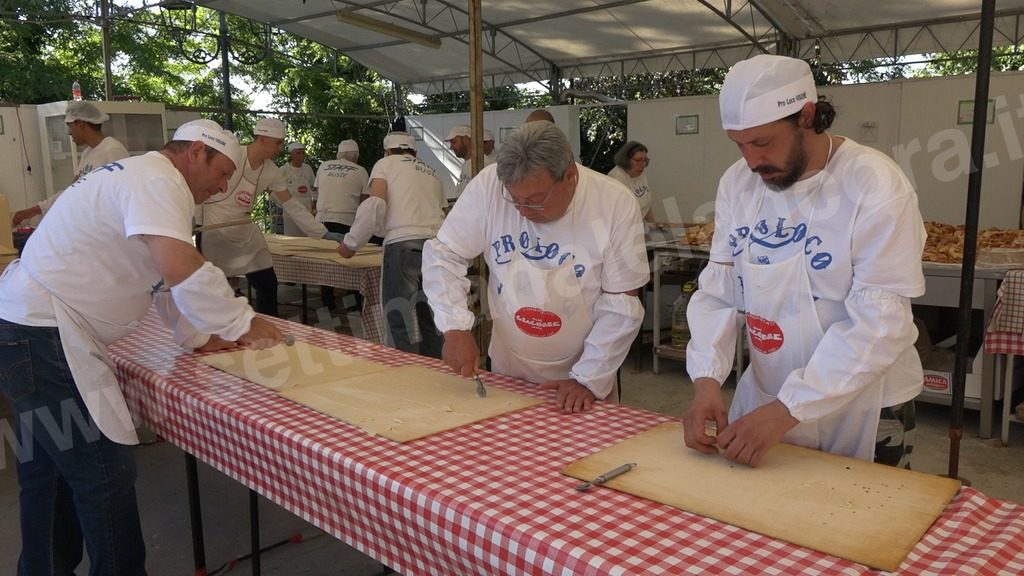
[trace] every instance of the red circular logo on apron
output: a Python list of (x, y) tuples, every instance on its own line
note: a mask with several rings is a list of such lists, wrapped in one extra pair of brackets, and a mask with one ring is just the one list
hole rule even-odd
[(252, 193), (248, 191), (243, 190), (236, 193), (235, 200), (238, 205), (248, 208), (251, 207), (253, 197)]
[(551, 336), (557, 333), (562, 327), (562, 323), (561, 319), (557, 314), (534, 307), (522, 307), (515, 314), (515, 322), (519, 329), (524, 333), (530, 336), (543, 338)]
[(302, 185), (297, 188), (297, 193), (300, 195), (305, 195), (308, 193), (308, 189), (306, 186)]
[(780, 349), (784, 342), (784, 336), (782, 331), (778, 324), (772, 321), (750, 313), (746, 313), (746, 322), (751, 344), (755, 349), (763, 354), (769, 354)]

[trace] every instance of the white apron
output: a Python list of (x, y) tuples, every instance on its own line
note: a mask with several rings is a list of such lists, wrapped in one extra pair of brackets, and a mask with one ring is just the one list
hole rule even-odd
[(571, 258), (553, 269), (544, 269), (534, 264), (515, 250), (506, 268), (505, 281), (490, 306), (496, 338), (491, 341), (490, 352), (493, 371), (537, 383), (568, 378), (571, 370), (582, 354), (584, 341), (593, 327), (593, 320), (574, 270)]
[[(743, 280), (743, 297), (751, 358), (750, 365), (740, 379), (729, 413), (730, 422), (776, 399), (783, 383), (794, 370), (803, 370), (824, 335), (813, 296), (802, 250), (784, 261), (767, 264), (752, 263), (749, 236), (747, 255), (736, 262)], [(860, 392), (840, 411), (813, 422), (801, 422), (783, 437), (784, 442), (871, 461), (874, 457), (875, 442), (882, 401), (882, 387), (879, 383), (868, 386)]]
[[(204, 258), (218, 267), (229, 277), (273, 267), (273, 260), (263, 234), (255, 223), (251, 223), (212, 230), (202, 233), (202, 251)], [(203, 224), (208, 225), (240, 219), (250, 215), (256, 192), (256, 182), (251, 181), (243, 175), (233, 190), (223, 195), (214, 196), (203, 205)]]
[[(50, 293), (63, 351), (76, 386), (92, 419), (103, 434), (116, 443), (130, 445), (139, 443), (133, 421), (119, 384), (115, 376), (113, 364), (106, 351), (106, 346), (132, 333), (140, 327), (141, 323), (137, 321), (122, 325), (84, 316)], [(42, 285), (22, 267), (23, 271), (36, 283)]]

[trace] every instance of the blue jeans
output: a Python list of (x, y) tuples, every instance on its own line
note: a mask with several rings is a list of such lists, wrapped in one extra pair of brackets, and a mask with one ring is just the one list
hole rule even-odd
[[(430, 309), (422, 289), (422, 249), (426, 239), (418, 239), (391, 243), (384, 247), (382, 278), (382, 302), (387, 328), (387, 345), (402, 350), (440, 359), (443, 339), (435, 327)], [(413, 309), (421, 338), (418, 344), (412, 342), (409, 329), (413, 321)]]
[[(142, 536), (134, 486), (136, 475), (134, 447), (114, 443), (101, 434), (88, 413), (71, 375), (56, 328), (24, 326), (0, 320), (0, 387), (15, 412), (14, 421), (0, 422), (0, 426), (15, 427), (17, 471), (20, 488), (20, 517), (22, 548), (18, 566), (18, 576), (71, 576), (82, 559), (83, 536), (90, 560), (90, 576), (137, 576), (145, 574), (145, 547)], [(0, 465), (8, 466), (8, 451), (4, 448)]]

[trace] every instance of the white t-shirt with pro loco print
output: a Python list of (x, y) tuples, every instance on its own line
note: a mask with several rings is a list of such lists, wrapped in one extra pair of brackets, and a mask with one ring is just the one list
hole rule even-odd
[(825, 335), (805, 368), (791, 373), (777, 396), (799, 421), (812, 421), (840, 408), (853, 391), (883, 380), (883, 408), (910, 400), (920, 391), (923, 379), (920, 360), (913, 348), (916, 333), (908, 301), (925, 293), (921, 258), (925, 237), (917, 195), (900, 168), (884, 154), (846, 138), (824, 170), (781, 191), (769, 189), (741, 158), (721, 176), (716, 202), (715, 227), (709, 265), (700, 277), (700, 288), (689, 303), (688, 316), (693, 332), (687, 355), (687, 369), (691, 378), (709, 377), (723, 382), (731, 367), (714, 341), (736, 317), (721, 311), (743, 308), (743, 274), (746, 267), (780, 262), (800, 254), (806, 269), (818, 317)]

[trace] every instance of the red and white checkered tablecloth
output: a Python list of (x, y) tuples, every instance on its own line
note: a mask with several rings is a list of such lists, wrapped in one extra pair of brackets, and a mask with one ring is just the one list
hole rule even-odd
[(1024, 355), (1024, 270), (1009, 270), (1005, 274), (997, 293), (997, 300), (988, 323), (985, 339), (985, 352), (991, 354), (1001, 354)]
[(384, 342), (385, 333), (380, 298), (381, 267), (351, 267), (329, 260), (296, 256), (272, 254), (274, 268), (279, 281), (317, 286), (321, 285), (359, 291), (363, 298), (361, 314), (363, 333), (365, 339), (379, 344)]
[[(592, 413), (563, 415), (549, 403), (403, 444), (378, 437), (284, 399), (268, 390), (196, 362), (199, 355), (176, 348), (152, 312), (141, 330), (110, 348), (132, 410), (163, 437), (318, 527), (406, 575), (496, 575), (711, 574), (754, 575), (826, 574), (833, 575), (878, 574), (863, 566), (630, 495), (600, 488), (583, 493), (573, 490), (577, 481), (558, 473), (563, 466), (634, 435), (669, 418), (630, 407), (600, 403)], [(902, 565), (899, 574), (1007, 575), (1024, 573), (1024, 506), (992, 499), (964, 487)], [(349, 337), (274, 319), (275, 323), (302, 340), (391, 365), (419, 364), (444, 370), (438, 361), (402, 353)], [(488, 382), (502, 388), (550, 398), (552, 394), (508, 377), (489, 375)]]

